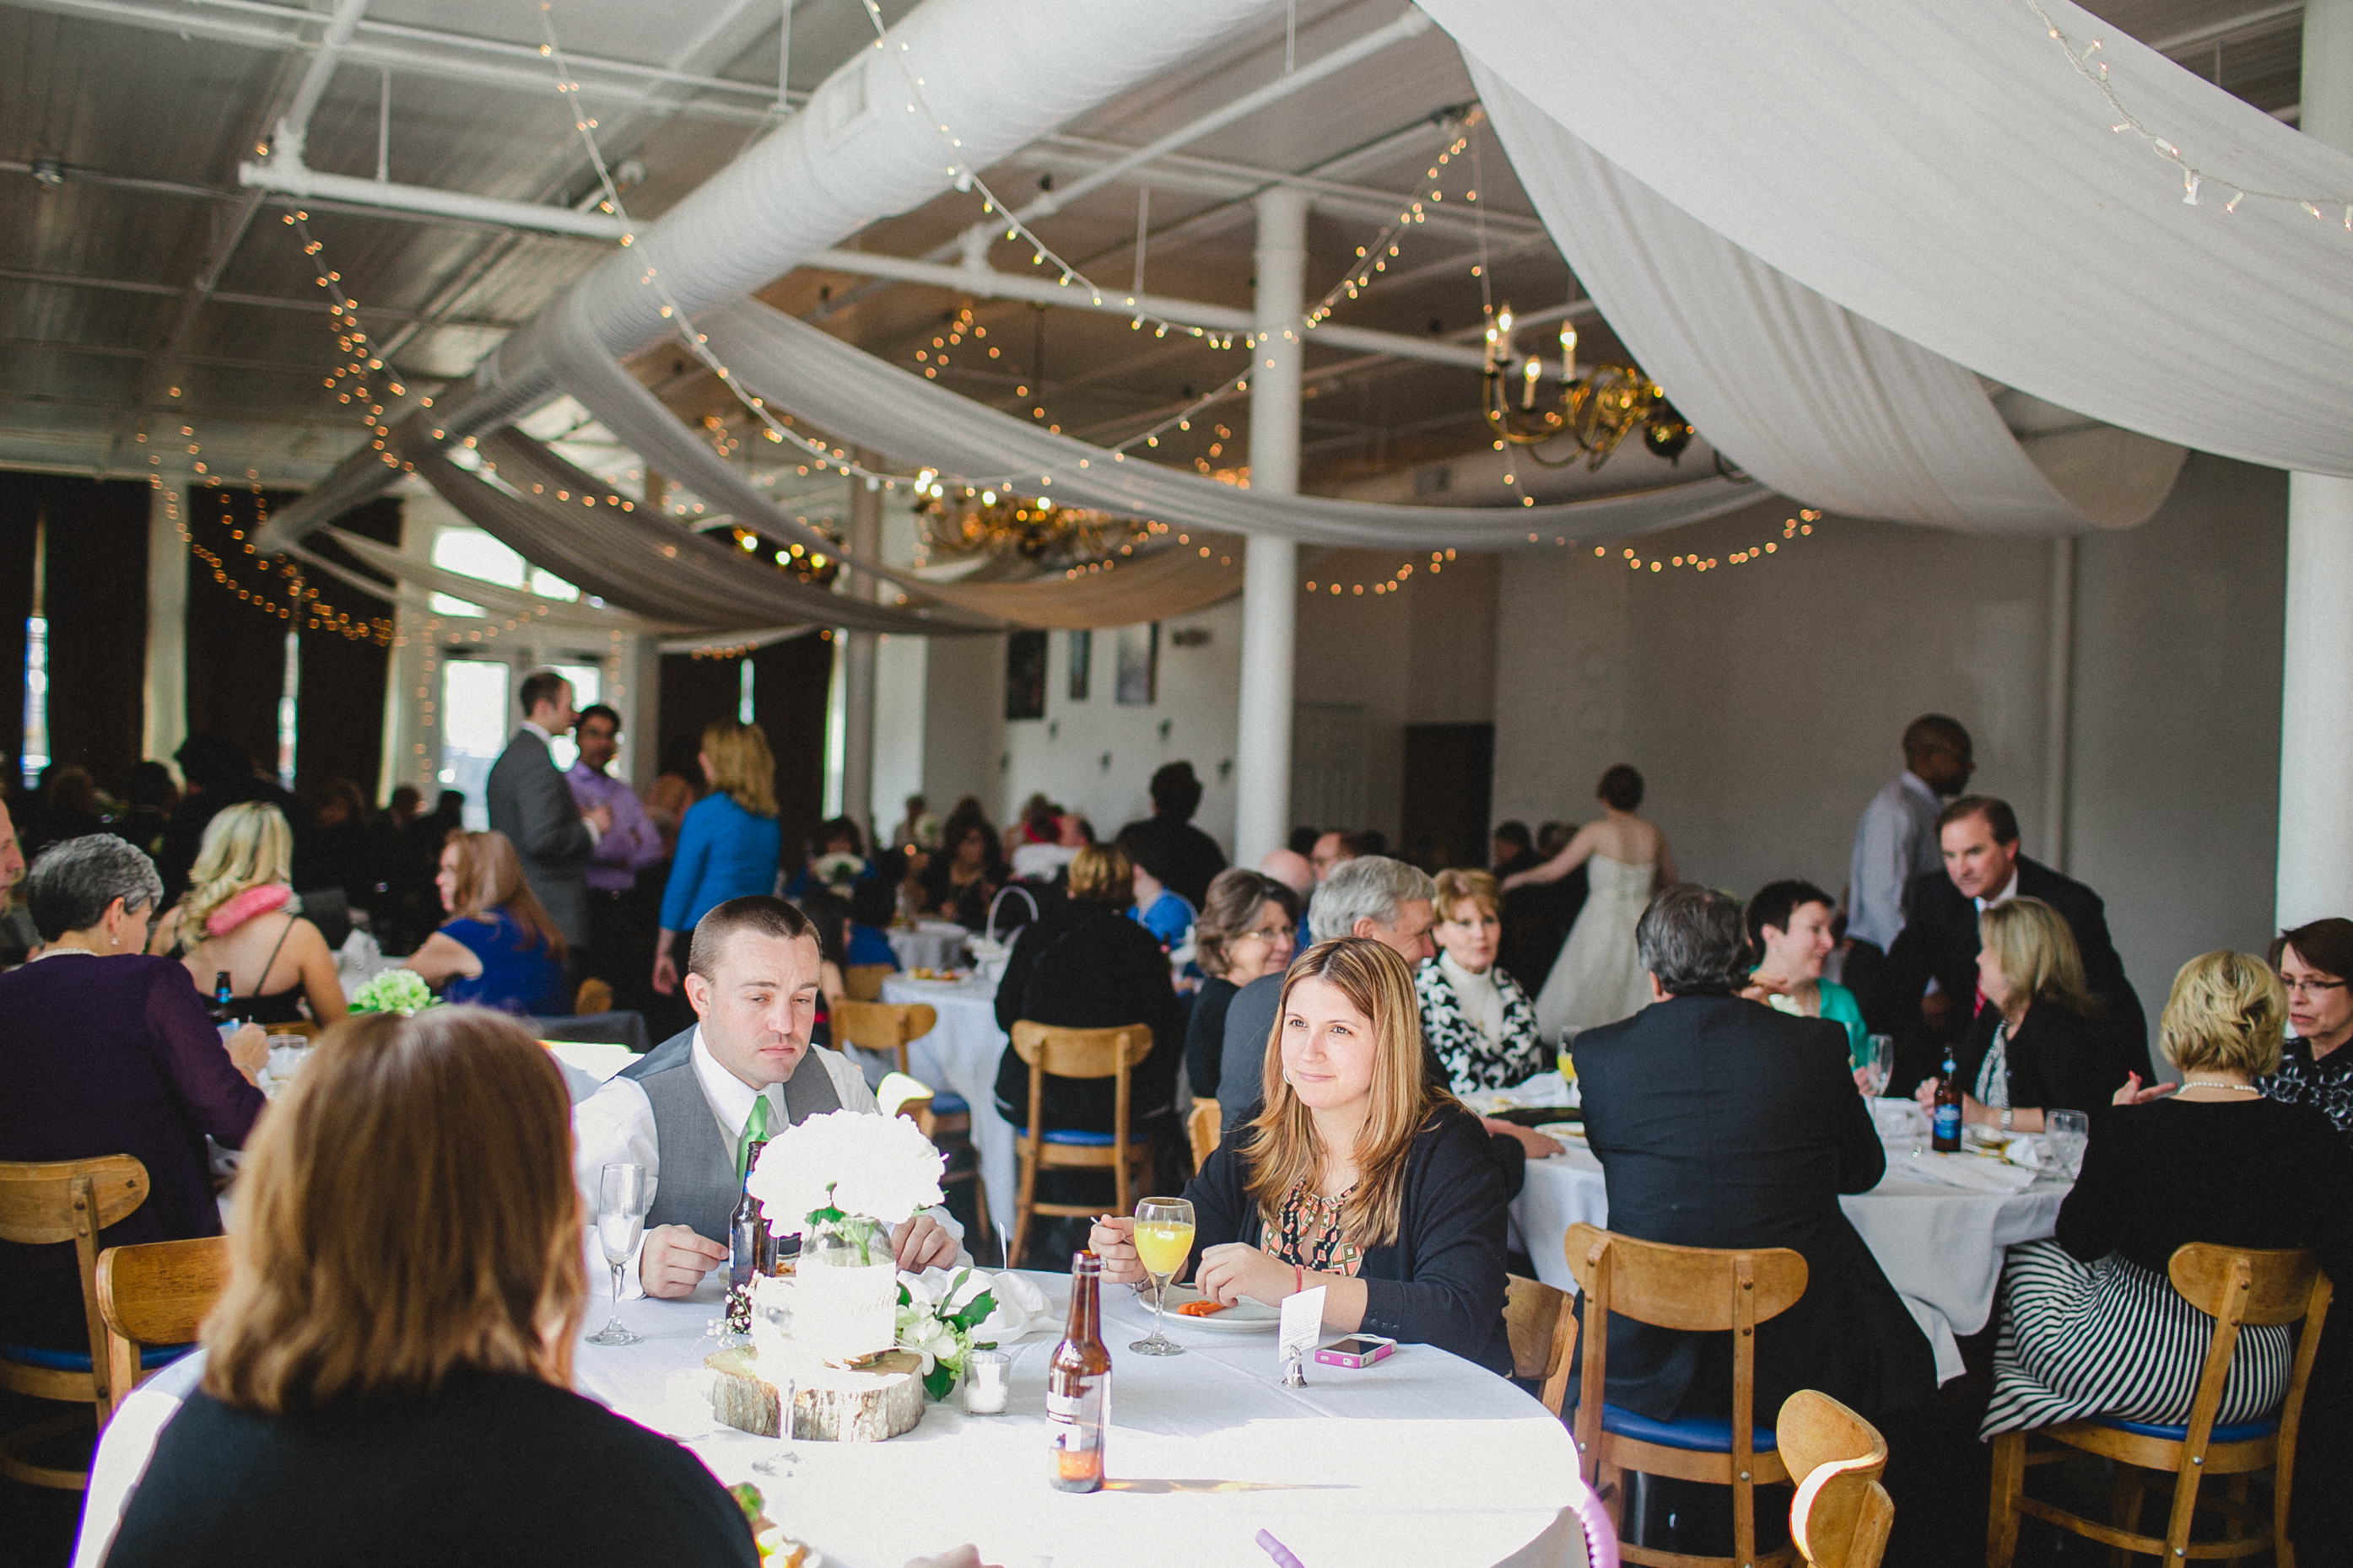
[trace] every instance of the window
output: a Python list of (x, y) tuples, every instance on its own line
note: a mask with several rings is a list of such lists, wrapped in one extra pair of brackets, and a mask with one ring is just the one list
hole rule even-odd
[[(574, 690), (574, 707), (582, 710), (602, 700), (601, 685), (602, 667), (595, 664), (554, 662), (544, 667), (562, 676), (571, 683)], [(575, 740), (568, 734), (555, 737), (551, 743), (551, 757), (559, 770), (568, 770), (578, 756)]]
[(478, 832), (488, 828), (486, 784), (488, 773), (512, 734), (509, 665), (502, 661), (452, 658), (443, 665), (441, 785), (464, 794), (463, 824)]
[[(578, 588), (552, 574), (528, 565), (517, 552), (488, 533), (474, 528), (442, 527), (434, 538), (431, 563), (441, 569), (501, 586), (522, 589), (549, 597), (575, 602), (580, 596)], [(481, 616), (481, 607), (448, 595), (434, 594), (429, 605), (435, 615)]]

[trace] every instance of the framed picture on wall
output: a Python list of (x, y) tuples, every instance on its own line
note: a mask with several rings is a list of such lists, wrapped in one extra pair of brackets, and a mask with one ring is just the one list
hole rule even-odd
[(1124, 705), (1152, 705), (1156, 700), (1156, 670), (1160, 627), (1157, 622), (1120, 627), (1115, 637), (1115, 702)]
[(1087, 700), (1090, 696), (1092, 648), (1092, 631), (1085, 629), (1075, 629), (1068, 634), (1069, 671), (1068, 683), (1068, 697), (1074, 701)]
[(1041, 630), (1015, 631), (1008, 637), (1004, 716), (1008, 721), (1042, 719), (1045, 715), (1048, 672), (1048, 633)]

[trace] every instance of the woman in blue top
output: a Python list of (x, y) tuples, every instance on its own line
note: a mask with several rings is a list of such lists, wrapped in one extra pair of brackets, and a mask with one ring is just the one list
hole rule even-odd
[(1860, 1069), (1871, 1061), (1867, 1025), (1852, 991), (1822, 976), (1825, 959), (1835, 944), (1831, 931), (1835, 903), (1828, 892), (1804, 880), (1791, 879), (1767, 884), (1747, 903), (1746, 916), (1753, 951), (1759, 960), (1751, 975), (1751, 985), (1743, 994), (1788, 1013), (1821, 1018), (1840, 1024), (1848, 1033), (1852, 1065)]
[(685, 813), (663, 899), (652, 988), (662, 996), (676, 994), (680, 975), (674, 951), (680, 938), (714, 906), (734, 898), (776, 893), (782, 844), (775, 790), (775, 763), (764, 733), (757, 725), (722, 719), (704, 729), (699, 762), (712, 790)]
[(504, 835), (495, 832), (470, 833), (460, 829), (448, 835), (435, 882), (450, 917), (408, 959), (406, 965), (435, 987), (443, 987), (446, 1002), (483, 1006), (524, 1016), (568, 1016), (573, 1012), (565, 987), (565, 942), (525, 880), (515, 848)]

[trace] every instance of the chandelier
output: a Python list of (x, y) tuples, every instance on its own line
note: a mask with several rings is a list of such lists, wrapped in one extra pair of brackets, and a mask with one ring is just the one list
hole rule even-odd
[(926, 548), (952, 556), (1012, 555), (1040, 565), (1066, 566), (1132, 552), (1152, 535), (1151, 524), (1086, 509), (1059, 506), (1048, 498), (1029, 498), (987, 489), (958, 495), (934, 483), (917, 507)]
[[(1492, 315), (1486, 330), (1482, 388), (1483, 418), (1501, 441), (1529, 449), (1528, 456), (1548, 467), (1566, 467), (1582, 453), (1588, 471), (1599, 469), (1628, 435), (1640, 428), (1644, 446), (1656, 456), (1674, 462), (1694, 435), (1659, 386), (1634, 366), (1601, 363), (1581, 377), (1576, 374), (1577, 331), (1567, 321), (1559, 331), (1560, 358), (1551, 368), (1538, 355), (1526, 355), (1514, 372), (1513, 318), (1508, 302)], [(1557, 459), (1546, 458), (1537, 448), (1566, 435), (1577, 448)], [(1548, 379), (1558, 384), (1557, 395), (1539, 399), (1540, 384)]]

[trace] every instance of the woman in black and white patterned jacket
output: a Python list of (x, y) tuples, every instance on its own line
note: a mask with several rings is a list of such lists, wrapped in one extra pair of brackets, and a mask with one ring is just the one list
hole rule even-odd
[(1415, 978), (1423, 1031), (1446, 1072), (1451, 1089), (1458, 1094), (1515, 1086), (1547, 1068), (1532, 1000), (1495, 963), (1500, 939), (1500, 896), (1495, 878), (1482, 869), (1450, 869), (1438, 874), (1434, 935), (1440, 953), (1419, 966)]

